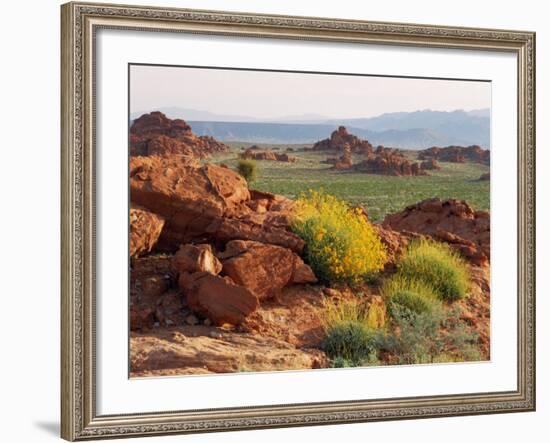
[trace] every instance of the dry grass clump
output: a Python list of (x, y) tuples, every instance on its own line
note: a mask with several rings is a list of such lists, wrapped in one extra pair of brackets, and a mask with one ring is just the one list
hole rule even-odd
[(465, 297), (470, 285), (467, 266), (463, 260), (446, 244), (425, 240), (413, 242), (397, 264), (398, 274), (399, 276), (412, 282), (417, 281), (431, 288), (441, 300), (452, 302)]

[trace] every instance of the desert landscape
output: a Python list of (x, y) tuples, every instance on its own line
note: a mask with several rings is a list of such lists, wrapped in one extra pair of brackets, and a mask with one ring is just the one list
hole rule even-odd
[(280, 143), (222, 140), (210, 135), (198, 135), (192, 122), (170, 117), (154, 109), (131, 119), (129, 139), (129, 171), (130, 205), (129, 215), (130, 295), (130, 377), (136, 377), (314, 369), (383, 365), (446, 363), (489, 360), (490, 352), (490, 151), (474, 144), (434, 146), (411, 149), (371, 143), (340, 123), (311, 143)]

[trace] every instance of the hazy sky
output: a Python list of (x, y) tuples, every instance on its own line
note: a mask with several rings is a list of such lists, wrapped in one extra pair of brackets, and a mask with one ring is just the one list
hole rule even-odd
[(131, 112), (148, 112), (163, 107), (171, 106), (212, 112), (217, 114), (249, 116), (259, 119), (272, 119), (313, 114), (333, 118), (371, 117), (387, 112), (410, 111), (428, 109), (446, 111), (459, 109), (470, 110), (490, 107), (491, 85), (487, 82), (335, 75), (248, 71), (176, 67), (138, 66), (133, 65), (130, 74), (130, 100)]

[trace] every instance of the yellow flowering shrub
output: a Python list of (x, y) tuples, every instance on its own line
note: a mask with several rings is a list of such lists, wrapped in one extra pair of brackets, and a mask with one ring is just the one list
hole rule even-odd
[(364, 216), (360, 208), (351, 208), (346, 202), (324, 192), (311, 190), (298, 199), (292, 225), (294, 232), (306, 242), (306, 259), (320, 279), (331, 282), (340, 282), (357, 283), (381, 270), (386, 262), (386, 252), (376, 231)]

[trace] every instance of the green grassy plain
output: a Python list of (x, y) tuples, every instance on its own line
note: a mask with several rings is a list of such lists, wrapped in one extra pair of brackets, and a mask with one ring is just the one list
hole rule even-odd
[[(370, 220), (381, 221), (387, 214), (399, 211), (407, 206), (428, 198), (438, 197), (443, 199), (452, 198), (465, 200), (477, 210), (490, 210), (489, 181), (478, 181), (480, 175), (489, 171), (489, 166), (468, 162), (462, 164), (441, 162), (441, 171), (429, 171), (430, 176), (407, 177), (398, 177), (377, 175), (355, 172), (331, 170), (331, 165), (320, 163), (335, 153), (305, 151), (301, 149), (308, 145), (293, 145), (294, 152), (289, 153), (299, 159), (294, 163), (270, 161), (257, 161), (258, 169), (258, 179), (251, 184), (251, 188), (283, 195), (293, 199), (309, 189), (321, 189), (353, 204), (363, 205), (367, 209)], [(232, 151), (212, 157), (209, 161), (216, 163), (224, 163), (235, 170), (239, 152), (251, 144), (231, 143)], [(275, 149), (283, 152), (289, 146), (265, 145), (259, 147)], [(406, 154), (412, 160), (416, 159), (416, 153), (412, 150)], [(362, 156), (355, 156), (354, 163), (361, 161)]]

